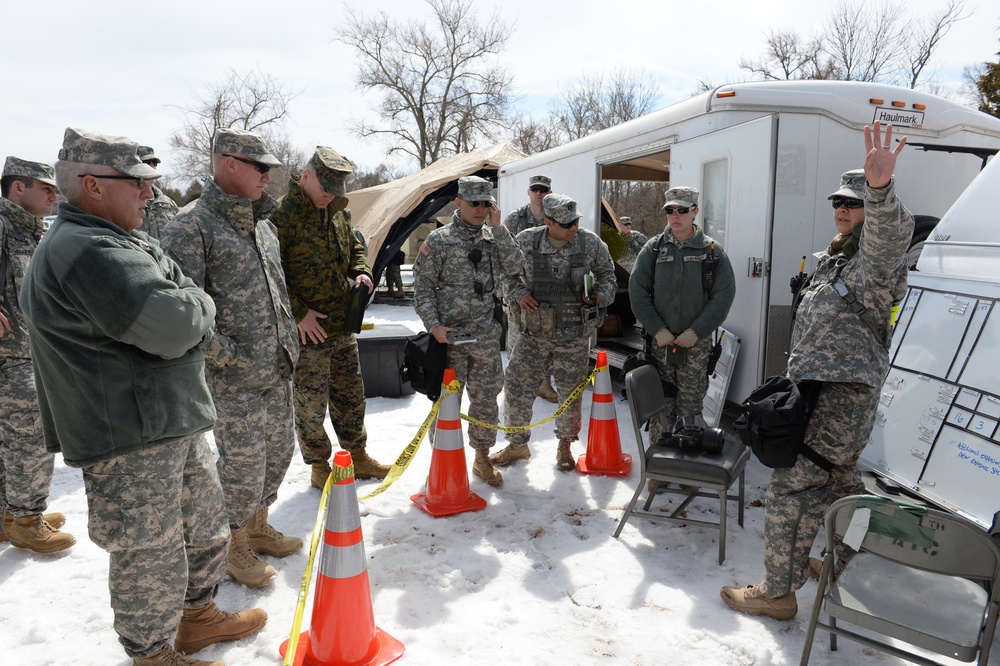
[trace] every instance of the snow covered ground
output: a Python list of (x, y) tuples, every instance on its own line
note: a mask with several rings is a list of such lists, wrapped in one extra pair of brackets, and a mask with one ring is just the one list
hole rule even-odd
[[(638, 480), (637, 469), (624, 479), (559, 472), (554, 467), (556, 442), (551, 422), (532, 435), (532, 459), (504, 470), (505, 485), (495, 490), (470, 476), (471, 489), (490, 503), (482, 511), (435, 519), (418, 509), (408, 498), (423, 489), (433, 449), (425, 442), (407, 472), (383, 494), (359, 503), (376, 624), (406, 645), (400, 664), (424, 665), (461, 664), (581, 664), (770, 666), (798, 663), (816, 588), (811, 581), (798, 593), (799, 615), (789, 623), (735, 614), (718, 598), (721, 585), (756, 583), (762, 574), (763, 495), (769, 472), (752, 459), (747, 471), (745, 527), (738, 527), (731, 503), (726, 562), (717, 564), (717, 530), (631, 519), (618, 540), (611, 537)], [(114, 634), (107, 585), (107, 555), (87, 539), (87, 508), (80, 471), (66, 467), (58, 457), (49, 506), (68, 515), (67, 529), (79, 543), (65, 554), (46, 557), (0, 544), (0, 663), (22, 666), (130, 665)], [(307, 556), (305, 550), (282, 560), (269, 558), (280, 574), (267, 589), (252, 591), (226, 580), (216, 601), (225, 610), (262, 606), (269, 614), (268, 626), (258, 635), (233, 643), (211, 646), (197, 656), (237, 666), (280, 664), (278, 645), (288, 637)], [(399, 398), (375, 398), (368, 401), (369, 451), (381, 461), (392, 462), (414, 435), (432, 403), (418, 394)], [(282, 531), (307, 538), (315, 520), (320, 493), (309, 485), (309, 470), (296, 453), (270, 520)], [(819, 632), (811, 664), (847, 666), (903, 664), (898, 660), (843, 639), (831, 654), (826, 633)], [(373, 305), (365, 320), (421, 328), (411, 306)], [(626, 404), (618, 402), (617, 416), (624, 452), (637, 453)], [(584, 430), (573, 452), (584, 453), (591, 396), (584, 395)], [(717, 514), (716, 502), (704, 500), (689, 508), (692, 515)], [(554, 406), (540, 400), (535, 402), (536, 416), (551, 414)], [(359, 497), (375, 487), (375, 481), (358, 482)], [(301, 626), (309, 628), (312, 616), (311, 597)], [(653, 507), (677, 501), (661, 495)]]

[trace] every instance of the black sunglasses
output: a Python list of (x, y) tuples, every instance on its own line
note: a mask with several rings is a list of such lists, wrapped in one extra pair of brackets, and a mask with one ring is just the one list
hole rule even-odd
[(579, 222), (579, 218), (567, 223), (563, 223), (559, 222), (553, 218), (548, 218), (563, 229), (568, 230), (575, 226), (578, 226)]
[(135, 182), (137, 189), (143, 189), (147, 184), (151, 184), (156, 179), (149, 179), (124, 175), (106, 175), (84, 174), (79, 174), (78, 177), (82, 178), (89, 176), (100, 179), (121, 180), (129, 180)]
[(529, 187), (530, 191), (538, 193), (548, 193), (551, 191), (550, 188), (542, 186), (536, 186), (538, 185)]
[(665, 207), (664, 210), (667, 215), (680, 214), (687, 214), (693, 207)]
[(271, 165), (258, 162), (230, 154), (223, 154), (224, 157), (230, 157), (238, 161), (253, 166), (261, 175), (268, 173), (271, 168)]
[(470, 201), (466, 200), (466, 204), (473, 208), (484, 207), (490, 207), (492, 204), (492, 202), (486, 201)]
[(831, 200), (831, 203), (834, 210), (844, 206), (849, 209), (858, 209), (864, 207), (864, 200), (860, 199), (843, 197), (836, 197)]

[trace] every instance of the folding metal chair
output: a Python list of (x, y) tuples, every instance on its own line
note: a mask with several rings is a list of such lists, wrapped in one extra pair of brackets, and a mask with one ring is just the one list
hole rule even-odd
[[(1000, 607), (1000, 549), (981, 527), (956, 515), (935, 509), (900, 504), (883, 497), (860, 495), (838, 500), (826, 511), (827, 551), (800, 664), (807, 665), (817, 626), (829, 632), (831, 650), (835, 650), (838, 635), (909, 661), (928, 666), (942, 664), (925, 656), (840, 626), (841, 622), (956, 660), (987, 665)], [(846, 560), (846, 564), (838, 576), (833, 563)], [(828, 615), (829, 623), (819, 621), (821, 607)]]
[[(738, 501), (738, 523), (742, 528), (744, 520), (744, 506), (745, 466), (750, 454), (749, 449), (740, 442), (727, 438), (722, 451), (716, 454), (678, 449), (656, 444), (647, 445), (643, 435), (643, 427), (651, 418), (659, 418), (667, 410), (661, 382), (656, 367), (646, 365), (628, 372), (625, 377), (625, 388), (641, 462), (639, 484), (614, 533), (616, 539), (630, 516), (640, 516), (655, 520), (663, 520), (719, 528), (719, 564), (724, 563), (727, 520), (727, 501)], [(649, 480), (659, 483), (672, 483), (695, 487), (695, 492), (677, 488), (667, 488), (665, 493), (682, 495), (686, 497), (671, 514), (649, 511), (656, 493), (650, 490), (641, 510), (636, 507), (636, 502)], [(719, 523), (679, 516), (697, 497), (717, 498), (719, 502)], [(729, 490), (738, 481), (738, 494), (729, 494)]]

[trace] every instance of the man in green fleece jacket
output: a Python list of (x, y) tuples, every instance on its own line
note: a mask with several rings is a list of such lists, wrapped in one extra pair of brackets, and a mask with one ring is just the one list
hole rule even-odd
[(55, 169), (56, 182), (67, 201), (59, 204), (57, 219), (40, 243), (26, 272), (20, 295), (29, 333), (45, 442), (50, 452), (62, 452), (66, 464), (82, 468), (89, 509), (89, 536), (110, 555), (109, 587), (118, 638), (136, 666), (167, 664), (220, 665), (180, 656), (219, 641), (239, 639), (261, 630), (268, 616), (261, 608), (234, 614), (218, 610), (213, 600), (224, 575), (229, 534), (221, 486), (204, 432), (214, 427), (215, 410), (204, 376), (204, 356), (198, 345), (214, 334), (215, 303), (197, 287), (140, 227), (157, 171), (139, 161), (136, 142), (68, 127)]

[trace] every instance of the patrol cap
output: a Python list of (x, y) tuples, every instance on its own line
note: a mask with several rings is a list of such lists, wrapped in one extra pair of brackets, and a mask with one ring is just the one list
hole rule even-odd
[(542, 201), (542, 204), (545, 215), (562, 225), (568, 224), (580, 218), (581, 216), (577, 209), (577, 202), (565, 195), (552, 193), (545, 196)]
[(828, 196), (827, 199), (832, 199), (836, 197), (843, 197), (864, 200), (867, 183), (865, 173), (863, 169), (855, 169), (843, 173), (841, 177), (840, 188)]
[(627, 216), (622, 216), (618, 218), (621, 225), (627, 226), (631, 226), (632, 222), (631, 223), (631, 218)]
[(272, 166), (281, 166), (281, 161), (271, 154), (263, 139), (257, 135), (251, 132), (234, 128), (221, 128), (216, 131), (213, 147), (213, 154), (244, 154), (254, 161)]
[(162, 161), (155, 155), (153, 147), (141, 145), (137, 147), (137, 154), (142, 162), (147, 163), (152, 163), (152, 166), (156, 167)]
[(2, 173), (2, 177), (14, 176), (27, 177), (32, 178), (46, 184), (56, 186), (54, 178), (54, 171), (52, 167), (44, 163), (28, 161), (14, 156), (8, 156), (5, 161)]
[(545, 187), (551, 190), (552, 185), (552, 181), (550, 177), (543, 175), (534, 175), (529, 178), (529, 188), (533, 186), (538, 185)]
[(696, 188), (690, 187), (675, 187), (667, 190), (665, 194), (665, 203), (663, 208), (670, 206), (693, 207), (698, 207), (699, 192)]
[(161, 174), (141, 161), (137, 154), (138, 144), (127, 137), (106, 135), (81, 129), (66, 128), (63, 145), (58, 154), (58, 159), (63, 161), (106, 166), (111, 167), (123, 174), (133, 177), (151, 180), (160, 178)]
[(346, 192), (346, 179), (353, 172), (354, 168), (350, 161), (330, 148), (318, 145), (310, 162), (321, 186), (328, 194), (336, 196), (344, 196)]
[(480, 177), (474, 176), (466, 176), (460, 178), (458, 182), (458, 196), (463, 199), (472, 202), (482, 201), (495, 202), (492, 192), (493, 186), (490, 181)]

